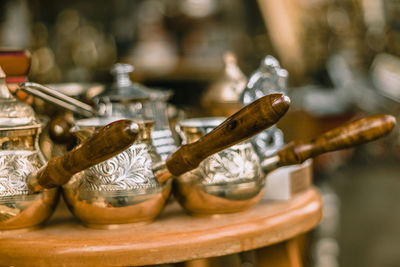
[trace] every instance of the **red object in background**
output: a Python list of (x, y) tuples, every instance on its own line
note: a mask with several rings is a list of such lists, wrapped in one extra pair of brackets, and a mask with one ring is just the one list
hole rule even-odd
[(26, 77), (28, 73), (30, 67), (31, 61), (31, 53), (27, 50), (5, 49), (0, 49), (0, 65), (5, 73), (7, 78), (9, 79), (13, 77)]
[(27, 76), (30, 68), (31, 62), (31, 53), (27, 50), (23, 50), (4, 48), (0, 48), (0, 66), (6, 75), (6, 79), (7, 85), (11, 93), (13, 93), (19, 100), (27, 102), (27, 103), (32, 105), (33, 97), (28, 95), (22, 91), (18, 91), (18, 83), (29, 81)]
[(16, 77), (10, 76), (12, 77), (6, 77), (6, 81), (9, 85), (10, 83), (13, 84), (13, 83), (17, 84), (28, 81), (27, 76), (14, 76)]

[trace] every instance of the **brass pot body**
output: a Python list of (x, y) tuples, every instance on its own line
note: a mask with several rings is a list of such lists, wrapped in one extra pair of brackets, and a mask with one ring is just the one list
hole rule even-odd
[[(250, 208), (260, 200), (263, 194), (265, 182), (263, 173), (261, 169), (259, 160), (252, 146), (249, 142), (242, 142), (213, 155), (204, 160), (196, 169), (180, 176), (175, 179), (174, 192), (176, 198), (185, 210), (192, 214), (199, 215), (205, 215), (237, 212)], [(179, 125), (179, 131), (183, 139), (184, 143), (191, 143), (196, 141), (221, 123), (225, 118), (200, 118), (181, 121)]]
[(46, 162), (39, 148), (38, 140), (42, 125), (38, 124), (35, 125), (19, 126), (0, 129), (0, 142), (1, 146), (0, 155), (0, 230), (11, 230), (25, 228), (34, 228), (38, 226), (48, 219), (55, 209), (59, 196), (58, 189), (51, 189), (38, 193), (34, 193), (30, 192), (26, 181), (26, 177), (40, 169)]
[[(171, 182), (160, 184), (156, 181), (152, 169), (152, 165), (160, 161), (160, 156), (156, 153), (151, 141), (151, 131), (154, 123), (150, 121), (137, 121), (139, 128), (139, 136), (133, 145), (124, 151), (110, 159), (85, 170), (75, 175), (68, 184), (63, 187), (63, 196), (72, 213), (82, 221), (87, 227), (108, 229), (128, 226), (140, 222), (148, 222), (154, 219), (162, 210), (171, 192)], [(92, 133), (98, 127), (104, 125), (113, 120), (113, 118), (105, 119), (92, 119), (77, 121), (76, 124), (80, 129), (75, 133), (81, 140)]]

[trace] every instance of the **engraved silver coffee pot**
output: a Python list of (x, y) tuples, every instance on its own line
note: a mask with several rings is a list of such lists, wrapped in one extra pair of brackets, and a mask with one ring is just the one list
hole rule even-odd
[(45, 221), (52, 213), (56, 205), (58, 198), (58, 189), (51, 189), (35, 194), (30, 191), (25, 178), (30, 174), (40, 169), (46, 162), (45, 158), (40, 150), (38, 141), (42, 128), (42, 123), (29, 105), (15, 99), (10, 93), (6, 84), (5, 75), (0, 67), (0, 142), (1, 146), (0, 155), (0, 230), (6, 230), (35, 227)]
[[(279, 167), (298, 164), (323, 153), (351, 147), (369, 142), (386, 135), (392, 131), (396, 123), (396, 119), (390, 115), (374, 115), (347, 124), (331, 130), (317, 137), (307, 140), (300, 140), (291, 142), (271, 157), (259, 159), (250, 142), (243, 142), (209, 156), (195, 169), (181, 175), (175, 179), (174, 193), (177, 200), (189, 213), (202, 215), (228, 213), (244, 210), (256, 204), (262, 196), (265, 188), (265, 175)], [(179, 123), (179, 131), (185, 143), (190, 144), (204, 138), (205, 134), (216, 127), (225, 118), (217, 118), (199, 118), (184, 120)]]
[(137, 133), (136, 129), (137, 125), (127, 120), (118, 122), (101, 130), (83, 144), (61, 157), (53, 158), (47, 163), (39, 147), (39, 137), (44, 123), (38, 119), (32, 108), (28, 104), (16, 100), (9, 92), (6, 83), (4, 72), (0, 69), (0, 142), (1, 146), (0, 153), (0, 231), (35, 227), (41, 224), (52, 214), (58, 199), (58, 188), (52, 188), (65, 183), (74, 174), (86, 168), (109, 158), (127, 147), (135, 140)]
[[(133, 223), (152, 220), (160, 213), (171, 192), (171, 181), (160, 183), (156, 180), (152, 169), (154, 165), (162, 160), (152, 144), (151, 133), (154, 127), (154, 121), (138, 119), (134, 121), (140, 126), (137, 140), (127, 149), (110, 159), (87, 169), (73, 177), (70, 182), (63, 187), (64, 198), (72, 213), (82, 221), (85, 226), (96, 228), (111, 229), (117, 227), (129, 226)], [(72, 131), (82, 142), (93, 134), (95, 130), (119, 118), (113, 117), (105, 118), (91, 118), (76, 121)]]
[[(250, 141), (244, 141), (212, 155), (208, 157), (200, 163), (199, 167), (176, 178), (175, 180), (174, 193), (176, 198), (185, 210), (193, 214), (213, 214), (237, 212), (248, 208), (254, 205), (259, 201), (263, 194), (265, 186), (264, 174), (261, 168), (260, 161)], [(209, 117), (205, 118), (194, 118), (181, 121), (178, 125), (178, 131), (183, 140), (183, 144), (189, 144), (198, 140), (216, 127), (224, 121), (225, 117)]]

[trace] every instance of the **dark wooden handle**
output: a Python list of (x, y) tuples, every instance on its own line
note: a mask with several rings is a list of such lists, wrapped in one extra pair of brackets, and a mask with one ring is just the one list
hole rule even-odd
[(355, 121), (327, 132), (318, 137), (308, 141), (295, 141), (290, 143), (278, 153), (280, 160), (279, 165), (283, 166), (303, 163), (306, 159), (311, 158), (326, 152), (347, 148), (365, 143), (374, 140), (387, 134), (393, 129), (396, 123), (396, 119), (390, 115), (375, 115)]
[(289, 107), (290, 103), (290, 99), (282, 94), (272, 94), (263, 97), (246, 106), (223, 122), (222, 124), (196, 142), (182, 146), (174, 153), (167, 158), (166, 165), (170, 173), (176, 176), (180, 175), (197, 167), (202, 160), (209, 156), (226, 148), (242, 141), (273, 125), (285, 114)]
[(61, 157), (57, 157), (50, 160), (45, 167), (44, 167), (28, 179), (34, 181), (36, 179), (39, 185), (44, 188), (49, 188), (64, 184), (68, 182), (71, 176), (83, 170), (108, 159), (128, 148), (136, 139), (139, 130), (138, 125), (129, 120), (120, 120), (103, 127), (92, 136), (84, 141), (83, 143)]

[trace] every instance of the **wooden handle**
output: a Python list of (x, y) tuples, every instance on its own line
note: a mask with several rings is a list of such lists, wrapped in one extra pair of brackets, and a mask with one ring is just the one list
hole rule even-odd
[(167, 158), (166, 165), (169, 172), (173, 175), (178, 176), (197, 167), (199, 163), (209, 156), (226, 148), (242, 141), (275, 124), (288, 110), (290, 103), (290, 99), (282, 94), (271, 94), (261, 98), (248, 105), (230, 117), (208, 134), (203, 137), (196, 142), (182, 146), (174, 153)]
[(308, 141), (295, 141), (290, 143), (278, 153), (280, 159), (279, 166), (283, 166), (303, 163), (306, 159), (311, 158), (326, 152), (347, 148), (365, 143), (374, 140), (387, 134), (393, 129), (396, 123), (396, 119), (390, 115), (375, 115), (355, 121), (327, 132), (318, 137)]
[(39, 191), (43, 188), (49, 188), (64, 184), (68, 182), (71, 176), (83, 170), (108, 159), (128, 148), (136, 139), (139, 130), (137, 124), (133, 123), (129, 120), (120, 120), (103, 127), (91, 137), (84, 141), (83, 143), (61, 157), (57, 157), (52, 159), (41, 169), (36, 173), (32, 175), (28, 178), (28, 183), (33, 191)]

